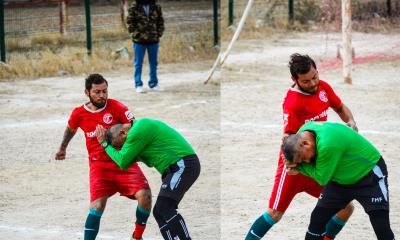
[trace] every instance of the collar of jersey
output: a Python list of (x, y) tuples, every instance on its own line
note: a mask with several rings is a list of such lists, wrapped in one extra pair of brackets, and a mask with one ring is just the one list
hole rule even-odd
[(293, 91), (306, 95), (312, 95), (309, 93), (307, 93), (299, 89), (293, 87), (289, 89), (292, 91)]
[(83, 105), (86, 110), (92, 113), (95, 113), (100, 112), (106, 108), (107, 106), (108, 101), (106, 101), (106, 103), (103, 108), (97, 109), (98, 110), (93, 110), (87, 107), (86, 104)]

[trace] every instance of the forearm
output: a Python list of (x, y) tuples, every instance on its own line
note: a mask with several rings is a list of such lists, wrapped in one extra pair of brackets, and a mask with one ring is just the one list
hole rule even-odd
[(66, 129), (65, 129), (63, 138), (62, 142), (60, 146), (60, 149), (64, 149), (64, 151), (67, 147), (70, 141), (74, 136), (76, 133), (76, 129), (71, 129), (68, 125)]
[(135, 161), (136, 158), (134, 157), (130, 158), (127, 154), (120, 153), (122, 152), (115, 149), (115, 148), (111, 146), (107, 146), (105, 149), (106, 152), (110, 157), (120, 168), (124, 170), (129, 168)]
[(355, 122), (354, 119), (353, 115), (350, 109), (344, 104), (342, 104), (342, 106), (335, 110), (339, 116), (342, 120), (343, 122), (347, 123), (351, 121)]

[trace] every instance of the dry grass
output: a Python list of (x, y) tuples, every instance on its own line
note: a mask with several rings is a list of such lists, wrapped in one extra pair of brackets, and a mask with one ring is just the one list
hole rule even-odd
[[(35, 36), (28, 39), (15, 39), (7, 41), (8, 59), (7, 64), (0, 64), (0, 80), (21, 79), (28, 79), (64, 75), (73, 75), (98, 71), (118, 70), (122, 68), (131, 66), (133, 57), (132, 42), (126, 38), (127, 34), (122, 30), (114, 30), (98, 31), (93, 33), (93, 51), (91, 57), (86, 54), (85, 42), (81, 41), (76, 41), (77, 36), (62, 36), (54, 34)], [(212, 36), (207, 32), (199, 32), (192, 35), (171, 35), (163, 37), (160, 42), (159, 63), (166, 63), (187, 62), (215, 58), (218, 53), (216, 49), (212, 47)], [(122, 47), (127, 47), (129, 54), (129, 58), (125, 58), (116, 53), (116, 50)], [(77, 38), (85, 39), (83, 35)], [(124, 38), (127, 40), (120, 40)]]

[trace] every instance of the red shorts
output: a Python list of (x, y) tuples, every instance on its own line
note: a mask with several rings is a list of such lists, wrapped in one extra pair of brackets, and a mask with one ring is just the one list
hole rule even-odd
[(296, 194), (301, 192), (305, 192), (317, 198), (318, 198), (323, 188), (316, 181), (309, 177), (305, 176), (301, 174), (294, 175), (290, 175), (286, 174), (286, 170), (282, 158), (282, 153), (280, 153), (277, 170), (276, 172), (274, 186), (270, 197), (269, 204), (269, 208), (276, 210), (280, 212), (285, 212), (288, 207)]
[(134, 163), (129, 169), (125, 170), (114, 168), (106, 168), (102, 166), (90, 165), (90, 200), (91, 202), (101, 197), (107, 196), (111, 196), (118, 192), (119, 192), (121, 196), (125, 196), (132, 199), (135, 199), (134, 195), (140, 190), (145, 189), (151, 189), (146, 178), (137, 163)]

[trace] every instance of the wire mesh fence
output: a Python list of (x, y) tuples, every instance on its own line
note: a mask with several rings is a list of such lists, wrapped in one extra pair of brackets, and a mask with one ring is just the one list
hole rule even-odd
[[(127, 10), (134, 0), (0, 0), (0, 20), (4, 18), (4, 24), (0, 21), (1, 39), (0, 37), (1, 61), (7, 64), (0, 64), (0, 79), (30, 78), (70, 74), (78, 74), (91, 71), (99, 71), (120, 69), (126, 67), (131, 67), (133, 56), (132, 42), (124, 20), (127, 16)], [(161, 64), (168, 63), (186, 62), (213, 59), (218, 53), (218, 49), (214, 48), (215, 38), (214, 7), (217, 0), (158, 0), (157, 2), (162, 6), (165, 28), (164, 34), (160, 41), (160, 50), (158, 59)], [(91, 32), (87, 28), (87, 11), (90, 12), (90, 20)], [(88, 2), (91, 6), (88, 11)]]
[[(333, 22), (340, 21), (341, 15), (341, 0), (292, 0), (293, 6), (294, 20), (303, 24), (309, 21), (318, 22)], [(351, 0), (352, 10), (352, 19), (355, 21), (367, 21), (376, 18), (400, 18), (400, 1), (396, 0)], [(253, 6), (249, 14), (249, 18), (253, 18), (273, 26), (280, 21), (289, 19), (289, 4), (290, 0), (254, 0)], [(238, 22), (249, 0), (233, 0), (234, 23)], [(226, 0), (221, 4), (223, 19), (227, 19), (229, 17), (228, 12), (228, 4), (229, 0)]]
[[(69, 39), (68, 43), (75, 42), (82, 42), (86, 41), (85, 36), (86, 26), (84, 1), (71, 0), (67, 1), (57, 0), (5, 0), (4, 4), (5, 10), (4, 24), (6, 41), (14, 38), (18, 39), (42, 36), (48, 36), (48, 34), (61, 34)], [(165, 25), (165, 37), (174, 36), (177, 34), (191, 36), (195, 35), (201, 32), (209, 33), (209, 37), (212, 38), (212, 16), (213, 12), (212, 7), (212, 0), (182, 1), (170, 1), (167, 0), (159, 2), (163, 10)], [(121, 5), (123, 1), (119, 0), (92, 1), (90, 6), (91, 18), (91, 26), (94, 33), (93, 41), (105, 41), (124, 40), (129, 39), (129, 35), (126, 29), (125, 24), (121, 17), (123, 9)], [(126, 3), (129, 7), (131, 2)]]

